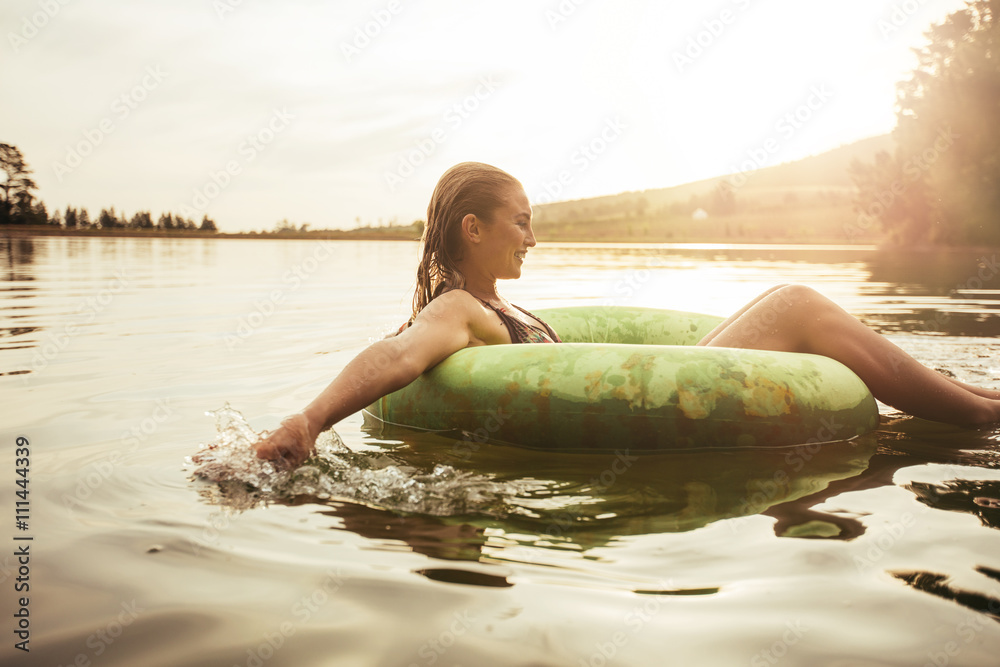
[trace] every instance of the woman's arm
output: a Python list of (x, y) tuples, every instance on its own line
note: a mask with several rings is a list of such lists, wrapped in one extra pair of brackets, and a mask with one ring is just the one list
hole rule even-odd
[(396, 336), (378, 341), (367, 348), (351, 361), (319, 396), (302, 411), (283, 420), (280, 427), (254, 446), (258, 457), (272, 460), (280, 459), (294, 466), (299, 465), (312, 453), (316, 439), (321, 432), (385, 395), (405, 386), (455, 352), (468, 346), (489, 343), (480, 334), (482, 309), (469, 295), (459, 292), (451, 292), (435, 299), (415, 319), (411, 326)]

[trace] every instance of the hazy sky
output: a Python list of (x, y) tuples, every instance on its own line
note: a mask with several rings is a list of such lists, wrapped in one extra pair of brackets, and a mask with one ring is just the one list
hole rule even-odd
[(335, 229), (395, 218), (402, 224), (424, 216), (429, 195), (441, 172), (458, 161), (492, 162), (520, 178), (533, 202), (667, 186), (803, 157), (894, 128), (895, 84), (912, 69), (926, 29), (966, 3), (956, 0), (842, 0), (822, 3), (799, 0), (719, 0), (707, 2), (656, 2), (648, 0), (361, 1), (278, 0), (3, 0), (0, 13), (4, 39), (1, 62), (0, 141), (19, 146), (35, 173), (39, 197), (51, 207), (86, 206), (93, 217), (105, 205), (126, 211), (209, 213), (224, 231), (271, 228), (282, 219)]

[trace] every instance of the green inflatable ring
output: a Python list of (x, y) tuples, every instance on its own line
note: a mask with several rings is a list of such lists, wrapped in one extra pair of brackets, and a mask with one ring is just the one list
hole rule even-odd
[(876, 428), (879, 415), (875, 400), (861, 380), (845, 366), (830, 358), (809, 354), (700, 347), (693, 345), (722, 320), (716, 317), (675, 311), (619, 307), (570, 307), (535, 312), (561, 335), (564, 344), (502, 345), (462, 349), (407, 386), (373, 403), (365, 411), (376, 423), (452, 433), (454, 437), (550, 450), (581, 451), (662, 451), (717, 447), (775, 447), (850, 439)]

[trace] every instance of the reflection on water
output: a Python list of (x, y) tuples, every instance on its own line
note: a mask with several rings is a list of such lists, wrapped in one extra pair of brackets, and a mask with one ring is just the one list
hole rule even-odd
[[(872, 436), (816, 448), (667, 453), (554, 454), (486, 444), (470, 456), (445, 436), (404, 431), (368, 433), (359, 414), (340, 423), (312, 467), (285, 474), (247, 456), (247, 442), (308, 402), (370, 340), (398, 326), (408, 312), (416, 253), (415, 243), (317, 243), (226, 240), (45, 238), (2, 240), (0, 368), (7, 432), (31, 439), (32, 614), (41, 609), (32, 639), (32, 659), (47, 664), (535, 665), (925, 664), (945, 655), (951, 664), (994, 665), (1000, 650), (1000, 431), (929, 424), (882, 408), (882, 425)], [(992, 252), (893, 253), (858, 247), (541, 244), (531, 252), (521, 280), (502, 285), (505, 296), (528, 309), (606, 303), (728, 314), (776, 282), (810, 283), (927, 363), (976, 384), (1000, 388), (997, 281)], [(183, 461), (209, 441), (220, 445), (203, 452), (204, 479)], [(229, 401), (233, 408), (216, 432), (208, 412)], [(0, 662), (15, 662), (10, 644), (0, 648)], [(0, 480), (0, 494), (12, 498), (17, 487)], [(96, 639), (110, 628), (117, 634), (111, 643)]]
[[(0, 304), (0, 313), (3, 317), (0, 327), (0, 352), (11, 350), (28, 349), (37, 345), (39, 327), (23, 325), (28, 317), (24, 311), (31, 307), (31, 300), (36, 292), (32, 267), (34, 244), (32, 238), (14, 238), (2, 237), (0, 243), (3, 254), (3, 271), (0, 277), (0, 290), (5, 294)], [(25, 369), (0, 369), (0, 375), (17, 375), (29, 372)]]
[[(982, 614), (995, 621), (1000, 622), (1000, 596), (993, 597), (958, 588), (951, 584), (947, 575), (925, 572), (893, 572), (892, 575), (918, 590), (952, 601), (969, 609)], [(980, 566), (976, 571), (985, 577), (1000, 582), (1000, 572)], [(976, 619), (966, 623), (970, 631), (974, 627)], [(980, 626), (987, 621), (979, 621)]]
[(34, 240), (30, 237), (0, 237), (0, 246), (3, 250), (4, 258), (4, 272), (3, 279), (13, 281), (26, 281), (34, 279), (31, 269), (35, 246)]
[(914, 493), (920, 501), (931, 507), (954, 512), (963, 512), (977, 516), (985, 527), (1000, 529), (1000, 481), (951, 480), (943, 484), (937, 484), (914, 482), (905, 487)]
[[(480, 530), (529, 537), (525, 545), (582, 551), (609, 544), (621, 536), (695, 530), (718, 520), (770, 512), (787, 520), (792, 512), (778, 509), (805, 497), (816, 497), (834, 482), (862, 474), (877, 446), (874, 437), (864, 437), (845, 442), (761, 450), (723, 450), (634, 455), (627, 450), (598, 454), (551, 453), (525, 450), (512, 457), (508, 446), (484, 444), (468, 460), (457, 455), (453, 440), (398, 428), (389, 433), (380, 427), (379, 436), (399, 443), (377, 455), (350, 452), (333, 430), (326, 433), (317, 444), (317, 455), (292, 474), (254, 457), (251, 446), (258, 438), (238, 412), (227, 407), (213, 413), (217, 421), (217, 438), (194, 456), (195, 476), (220, 484), (222, 492), (214, 501), (243, 510), (264, 502), (298, 502), (303, 497), (344, 508), (343, 500), (391, 511), (443, 517), (479, 517)], [(371, 537), (385, 534), (380, 523), (374, 535), (367, 535), (365, 522), (352, 526), (353, 511), (333, 510), (343, 515), (347, 529)], [(802, 536), (818, 527), (784, 526), (784, 531)], [(843, 537), (856, 537), (864, 528), (852, 526)], [(415, 534), (422, 539), (425, 523), (420, 520)], [(461, 532), (479, 534), (463, 522)], [(827, 525), (835, 525), (836, 517), (828, 517)], [(531, 478), (524, 478), (525, 469), (532, 470)]]

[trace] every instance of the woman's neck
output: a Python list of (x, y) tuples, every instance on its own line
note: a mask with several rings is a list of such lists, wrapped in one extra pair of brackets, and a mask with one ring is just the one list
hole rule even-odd
[(501, 303), (502, 301), (497, 291), (495, 281), (487, 282), (476, 282), (467, 280), (463, 289), (477, 298), (488, 302)]

